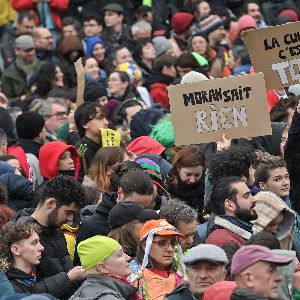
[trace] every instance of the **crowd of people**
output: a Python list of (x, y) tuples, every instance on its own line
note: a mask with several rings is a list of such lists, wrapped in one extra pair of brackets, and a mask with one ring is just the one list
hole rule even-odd
[[(300, 83), (281, 89), (267, 90), (267, 102), (272, 128), (272, 135), (228, 140), (224, 134), (218, 142), (176, 146), (167, 86), (254, 73), (242, 36), (245, 31), (299, 21), (300, 15), (294, 0), (183, 0), (122, 1), (72, 0), (0, 0), (0, 299), (12, 300), (17, 299), (155, 300), (300, 299)], [(78, 90), (75, 62), (82, 57), (84, 85), (82, 102)]]

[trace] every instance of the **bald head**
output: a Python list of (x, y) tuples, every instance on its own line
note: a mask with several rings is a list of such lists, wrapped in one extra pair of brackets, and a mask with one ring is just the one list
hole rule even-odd
[(53, 40), (51, 32), (47, 28), (43, 27), (36, 27), (33, 33), (34, 44), (35, 42), (36, 47), (41, 49), (48, 50), (52, 50), (53, 44)]

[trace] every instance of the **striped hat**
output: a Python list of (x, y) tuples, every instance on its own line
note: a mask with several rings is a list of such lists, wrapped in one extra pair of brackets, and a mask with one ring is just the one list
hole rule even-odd
[(200, 32), (205, 34), (208, 35), (208, 34), (222, 26), (223, 26), (223, 22), (221, 18), (219, 16), (215, 15), (210, 15), (199, 23), (200, 28)]

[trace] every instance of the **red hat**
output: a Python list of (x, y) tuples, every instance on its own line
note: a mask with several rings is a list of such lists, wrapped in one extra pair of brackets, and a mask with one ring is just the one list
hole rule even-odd
[(255, 29), (257, 28), (257, 24), (254, 18), (249, 15), (242, 15), (238, 20), (238, 28), (239, 32), (242, 32), (243, 30), (250, 29)]
[(233, 281), (221, 281), (214, 284), (207, 288), (203, 296), (203, 300), (230, 300), (231, 294), (232, 296), (233, 291), (236, 287), (237, 286), (235, 282)]
[(175, 33), (179, 34), (186, 30), (187, 29), (192, 25), (194, 18), (192, 14), (183, 12), (178, 12), (180, 13), (176, 13), (172, 18), (172, 27)]
[(282, 10), (279, 14), (278, 17), (286, 17), (292, 21), (294, 22), (299, 21), (299, 17), (297, 13), (292, 9), (286, 9)]

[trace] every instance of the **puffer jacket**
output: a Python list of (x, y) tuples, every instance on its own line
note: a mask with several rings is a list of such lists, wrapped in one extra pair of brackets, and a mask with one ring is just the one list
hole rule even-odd
[(109, 277), (105, 275), (102, 275), (96, 278), (94, 277), (88, 277), (76, 292), (69, 300), (77, 300), (81, 299), (92, 300), (112, 300), (116, 299), (121, 300), (126, 300), (135, 299), (135, 294), (137, 291), (137, 289), (130, 285), (130, 284), (116, 278)]

